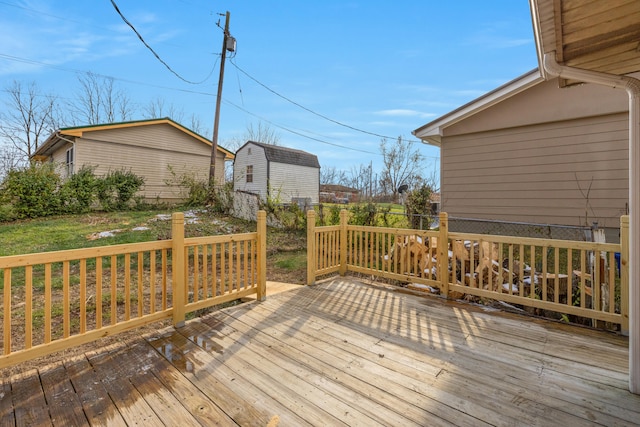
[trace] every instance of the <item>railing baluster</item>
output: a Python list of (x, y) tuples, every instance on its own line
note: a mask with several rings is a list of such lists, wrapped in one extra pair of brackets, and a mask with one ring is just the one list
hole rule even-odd
[(11, 320), (13, 311), (11, 302), (12, 274), (11, 268), (4, 268), (4, 279), (3, 284), (4, 288), (3, 297), (3, 305), (4, 309), (3, 320), (3, 352), (6, 356), (11, 353), (12, 341), (11, 343), (12, 335), (12, 329)]
[(79, 272), (80, 276), (79, 291), (79, 314), (80, 318), (79, 327), (80, 333), (83, 334), (86, 332), (86, 303), (87, 297), (86, 268), (86, 259), (80, 259), (80, 268)]
[(117, 313), (117, 258), (116, 254), (111, 256), (110, 271), (110, 276), (111, 284), (110, 282), (111, 293), (110, 297), (111, 301), (111, 310), (110, 321), (111, 325), (116, 325), (118, 316)]
[(138, 273), (137, 277), (138, 293), (138, 310), (137, 317), (142, 317), (144, 314), (144, 284), (143, 275), (144, 259), (143, 252), (138, 252), (137, 263), (137, 267)]
[(63, 261), (63, 327), (63, 337), (67, 339), (70, 335), (70, 270), (70, 265), (69, 261)]
[(25, 335), (24, 348), (28, 349), (32, 347), (33, 331), (33, 311), (32, 307), (33, 303), (33, 270), (31, 265), (25, 266)]
[(47, 263), (44, 267), (45, 268), (44, 277), (44, 295), (45, 299), (44, 304), (44, 343), (47, 344), (51, 341), (52, 315), (52, 293), (51, 268), (51, 263)]
[(103, 294), (102, 290), (103, 282), (102, 258), (103, 257), (99, 256), (95, 258), (96, 265), (95, 268), (96, 276), (95, 281), (96, 293), (96, 310), (95, 314), (96, 318), (96, 329), (102, 329), (102, 318), (103, 314), (102, 312), (103, 308), (102, 303)]
[(125, 321), (130, 320), (131, 316), (131, 280), (130, 276), (131, 262), (131, 257), (130, 253), (126, 253), (124, 259), (124, 294), (125, 310), (124, 317)]

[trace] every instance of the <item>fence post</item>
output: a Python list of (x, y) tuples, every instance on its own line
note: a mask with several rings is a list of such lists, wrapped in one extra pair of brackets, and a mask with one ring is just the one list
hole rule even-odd
[(185, 320), (185, 292), (186, 288), (185, 275), (185, 266), (184, 225), (184, 214), (181, 212), (176, 212), (172, 214), (172, 291), (173, 326), (180, 327), (184, 326)]
[(342, 277), (346, 274), (347, 270), (347, 241), (348, 235), (347, 231), (348, 223), (348, 212), (345, 208), (340, 211), (340, 262), (339, 273)]
[(621, 324), (621, 333), (626, 336), (629, 336), (629, 254), (629, 215), (621, 216), (620, 233), (620, 295), (622, 323)]
[(438, 277), (441, 287), (441, 292), (448, 300), (449, 296), (449, 268), (448, 245), (448, 214), (442, 211), (439, 215), (439, 228), (437, 265), (438, 273)]
[(258, 256), (257, 286), (257, 301), (264, 301), (266, 298), (266, 252), (267, 242), (266, 211), (260, 209), (257, 213), (257, 247), (258, 251), (257, 258)]
[(316, 214), (314, 210), (308, 210), (307, 213), (307, 285), (311, 285), (315, 284), (316, 270), (316, 262), (317, 256), (316, 252), (315, 235), (315, 230)]

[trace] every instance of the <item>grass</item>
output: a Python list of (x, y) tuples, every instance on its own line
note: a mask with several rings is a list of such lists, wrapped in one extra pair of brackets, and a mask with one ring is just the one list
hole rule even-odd
[(305, 270), (307, 262), (306, 255), (306, 251), (296, 251), (289, 253), (281, 253), (276, 255), (273, 260), (275, 266), (281, 269), (286, 270), (292, 271), (297, 270)]
[[(139, 211), (134, 212), (105, 213), (45, 218), (0, 224), (0, 240), (4, 243), (0, 249), (0, 256), (63, 250), (153, 240), (161, 237), (168, 238), (170, 234), (170, 221), (159, 221), (149, 222), (159, 213), (169, 213), (165, 211)], [(88, 239), (92, 234), (116, 229), (123, 230), (112, 237), (93, 240)], [(135, 227), (144, 225), (149, 226), (151, 230), (143, 231), (131, 231)]]
[[(112, 245), (170, 239), (171, 235), (171, 220), (158, 220), (158, 214), (169, 215), (172, 211), (164, 210), (146, 210), (109, 213), (93, 213), (80, 215), (60, 216), (0, 224), (0, 256), (5, 256)], [(278, 280), (287, 280), (287, 275), (293, 277), (294, 283), (298, 283), (298, 276), (305, 271), (305, 265), (300, 266), (299, 258), (306, 258), (306, 231), (284, 230), (268, 227), (268, 250), (267, 263), (280, 262), (289, 263), (289, 268), (278, 268)], [(251, 232), (256, 230), (255, 223), (209, 213), (203, 211), (198, 213), (199, 223), (185, 225), (185, 237), (193, 237)], [(13, 283), (24, 283), (24, 268), (13, 269)], [(35, 266), (34, 271), (34, 289), (42, 290), (39, 282), (42, 266)], [(94, 234), (111, 230), (120, 230), (112, 237), (91, 239)], [(52, 285), (54, 289), (61, 287), (61, 281), (56, 279)], [(106, 257), (103, 261), (103, 268), (109, 268), (110, 260)], [(136, 260), (132, 259), (132, 268), (136, 267)], [(88, 260), (89, 268), (96, 260)], [(0, 290), (4, 279), (0, 274)], [(146, 230), (133, 230), (138, 227), (146, 227)], [(73, 262), (71, 268), (78, 268)], [(145, 257), (145, 265), (150, 261)]]

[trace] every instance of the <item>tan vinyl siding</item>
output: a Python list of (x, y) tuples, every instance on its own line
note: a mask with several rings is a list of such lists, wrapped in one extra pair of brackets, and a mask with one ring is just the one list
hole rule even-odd
[(619, 216), (625, 213), (628, 199), (628, 121), (626, 112), (609, 115), (447, 137), (442, 152), (442, 210), (453, 216), (460, 217), (571, 225), (583, 225), (597, 220), (602, 227), (619, 227)]
[(311, 198), (311, 202), (316, 205), (319, 201), (319, 172), (317, 168), (296, 165), (284, 164), (272, 162), (270, 166), (270, 179), (272, 192), (279, 195), (281, 202), (286, 203), (290, 203), (292, 198)]
[[(96, 166), (95, 174), (101, 176), (112, 170), (130, 170), (145, 179), (144, 192), (140, 195), (149, 199), (159, 198), (168, 201), (176, 201), (186, 195), (179, 188), (167, 186), (167, 182), (174, 178), (169, 169), (170, 164), (178, 176), (188, 173), (201, 180), (208, 180), (211, 147), (175, 128), (169, 125), (157, 125), (93, 131), (84, 133), (83, 138), (78, 138), (76, 144), (76, 171), (83, 165)], [(218, 182), (224, 182), (224, 155), (218, 152), (216, 174)], [(54, 157), (64, 159), (65, 150), (57, 150)]]

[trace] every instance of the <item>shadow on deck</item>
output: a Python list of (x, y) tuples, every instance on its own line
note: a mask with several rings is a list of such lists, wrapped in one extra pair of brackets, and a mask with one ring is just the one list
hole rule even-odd
[(191, 321), (182, 329), (169, 328), (130, 344), (99, 348), (83, 356), (3, 379), (0, 397), (0, 425), (296, 425), (470, 425), (638, 425), (640, 421), (640, 396), (628, 393), (628, 339), (613, 334), (494, 311), (420, 295), (400, 289), (365, 284), (349, 278), (335, 278), (322, 283), (269, 296), (265, 303), (249, 302)]

